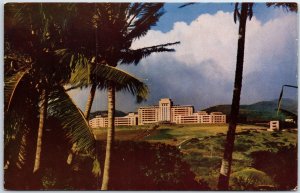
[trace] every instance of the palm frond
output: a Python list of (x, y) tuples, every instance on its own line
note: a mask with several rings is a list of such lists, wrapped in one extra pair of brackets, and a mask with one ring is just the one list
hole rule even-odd
[(98, 88), (103, 89), (104, 89), (108, 88), (109, 82), (113, 82), (117, 91), (127, 91), (131, 93), (132, 95), (136, 95), (137, 97), (137, 102), (141, 102), (142, 100), (146, 100), (148, 95), (148, 89), (147, 85), (140, 80), (134, 76), (126, 72), (115, 67), (110, 66), (106, 65), (101, 65), (95, 67), (92, 72), (94, 79), (98, 81), (97, 84)]
[(180, 43), (179, 41), (177, 42), (170, 43), (157, 45), (155, 46), (147, 47), (135, 50), (127, 49), (129, 50), (124, 50), (124, 52), (122, 54), (120, 63), (123, 64), (129, 64), (134, 63), (136, 66), (140, 61), (141, 59), (145, 58), (151, 54), (157, 52), (173, 52), (176, 50), (172, 48), (166, 48), (169, 46), (178, 44)]
[(89, 86), (93, 83), (97, 84), (97, 88), (102, 90), (107, 89), (110, 81), (114, 83), (117, 91), (129, 91), (133, 95), (137, 95), (137, 103), (147, 99), (148, 93), (148, 87), (140, 80), (134, 76), (130, 74), (115, 67), (110, 66), (106, 65), (97, 65), (95, 66), (90, 66), (90, 74), (83, 66), (78, 66), (72, 74), (70, 82), (71, 86), (71, 89), (80, 88)]
[(146, 5), (147, 4), (138, 3), (134, 3), (129, 7), (127, 17), (126, 15), (127, 25), (124, 26), (123, 31), (124, 32), (128, 27), (132, 25), (132, 23), (138, 16), (143, 9)]
[(249, 3), (249, 8), (248, 12), (249, 20), (251, 20), (253, 16), (253, 7), (254, 3)]
[(59, 57), (60, 58), (59, 61), (60, 64), (68, 64), (71, 69), (73, 70), (78, 66), (83, 66), (83, 67), (87, 66), (89, 62), (84, 50), (75, 50), (69, 49), (63, 48), (65, 49), (59, 49), (55, 51), (55, 55)]
[(63, 128), (66, 132), (67, 137), (72, 144), (76, 143), (79, 150), (88, 152), (90, 155), (94, 155), (95, 151), (95, 141), (93, 133), (91, 129), (88, 124), (88, 123), (80, 109), (78, 108), (70, 97), (65, 91), (64, 87), (56, 87), (56, 89), (51, 92), (49, 98), (49, 115), (51, 115), (59, 120)]
[(298, 7), (297, 3), (287, 3), (282, 2), (278, 3), (267, 3), (265, 4), (269, 7), (273, 6), (274, 7), (281, 7), (285, 9), (287, 11), (296, 12), (298, 11)]
[(13, 117), (14, 120), (10, 122), (6, 121), (5, 130), (7, 131), (10, 130), (15, 130), (14, 135), (12, 135), (8, 136), (6, 131), (4, 151), (5, 152), (4, 156), (4, 160), (5, 162), (9, 161), (10, 166), (8, 167), (17, 167), (18, 169), (22, 169), (26, 162), (28, 158), (28, 151), (27, 153), (28, 147), (28, 143), (30, 139), (27, 137), (29, 136), (30, 128), (25, 125), (24, 127), (24, 120), (22, 120), (18, 119), (17, 116)]
[(29, 69), (25, 71), (22, 71), (18, 72), (11, 76), (6, 76), (5, 79), (4, 93), (5, 97), (4, 99), (5, 101), (5, 111), (8, 111), (13, 100), (15, 91), (16, 91), (20, 83), (26, 74), (28, 73)]
[(11, 166), (17, 166), (17, 168), (21, 169), (29, 158), (28, 155), (31, 153), (34, 146), (33, 143), (34, 139), (32, 137), (35, 130), (38, 125), (38, 93), (34, 87), (34, 85), (30, 83), (31, 79), (30, 76), (25, 76), (18, 82), (18, 86), (16, 86), (12, 94), (4, 93), (11, 96), (10, 102), (9, 109), (5, 110), (4, 123), (4, 141), (5, 161), (9, 161)]
[(187, 6), (195, 4), (196, 3), (186, 3), (182, 5), (177, 8), (183, 8)]
[(240, 20), (240, 16), (239, 9), (238, 10), (239, 3), (235, 3), (234, 14), (234, 22), (236, 23), (237, 20)]
[(129, 40), (130, 39), (137, 39), (145, 35), (152, 26), (155, 26), (159, 19), (164, 13), (164, 11), (162, 9), (164, 4), (162, 3), (145, 3), (145, 5), (136, 18), (138, 18), (129, 26), (128, 27), (128, 33), (125, 39)]

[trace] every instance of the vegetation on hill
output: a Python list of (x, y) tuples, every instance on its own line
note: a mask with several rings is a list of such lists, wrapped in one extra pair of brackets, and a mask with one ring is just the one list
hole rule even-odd
[[(277, 100), (267, 101), (263, 101), (259, 102), (249, 105), (241, 105), (240, 107), (240, 111), (239, 118), (241, 122), (251, 121), (252, 122), (275, 120), (284, 120), (286, 117), (291, 116), (297, 116), (298, 106), (298, 105), (297, 101), (290, 99), (286, 98), (282, 100), (281, 106), (281, 110), (277, 116), (277, 108), (278, 102)], [(211, 112), (222, 112), (228, 116), (230, 115), (230, 111), (231, 107), (230, 105), (219, 105), (211, 107), (204, 109), (204, 111)]]
[[(276, 183), (272, 184), (266, 184), (276, 186), (278, 190), (287, 190), (292, 189), (296, 186), (297, 178), (294, 171), (297, 171), (296, 157), (297, 155), (297, 149), (296, 145), (297, 141), (297, 133), (292, 131), (280, 132), (268, 132), (264, 131), (260, 132), (254, 131), (244, 131), (237, 134), (234, 148), (232, 172), (238, 172), (248, 167), (251, 167), (264, 172)], [(190, 164), (192, 169), (196, 174), (198, 176), (204, 176), (204, 180), (208, 182), (211, 188), (215, 190), (220, 165), (224, 148), (225, 135), (220, 135), (216, 136), (210, 136), (198, 141), (192, 141), (186, 144), (181, 147), (185, 154), (185, 160)], [(290, 175), (289, 183), (286, 182), (287, 175)], [(285, 168), (283, 170), (279, 168)]]
[(258, 186), (269, 184), (273, 184), (273, 182), (272, 180), (265, 172), (257, 170), (258, 169), (252, 168), (246, 168), (242, 170), (234, 173), (233, 173), (230, 180), (230, 186), (231, 186), (233, 190), (256, 190)]
[[(297, 171), (297, 131), (291, 130), (276, 132), (263, 131), (267, 127), (241, 124), (237, 126), (237, 131), (234, 150), (232, 172), (239, 172), (246, 168), (252, 168), (264, 172), (268, 177), (272, 179), (272, 183), (265, 187), (252, 187), (255, 188), (269, 190), (268, 188), (279, 190), (289, 190), (295, 187), (297, 180), (297, 176), (295, 172)], [(158, 128), (152, 131), (148, 131), (146, 135), (142, 135), (148, 128), (116, 128), (116, 140), (125, 140), (146, 141), (152, 143), (162, 143), (176, 146), (183, 154), (183, 158), (190, 166), (195, 175), (195, 179), (201, 179), (201, 182), (206, 182), (210, 189), (216, 189), (218, 173), (220, 168), (221, 161), (224, 148), (225, 136), (227, 125), (197, 124), (199, 125), (176, 125)], [(105, 137), (105, 129), (100, 129), (95, 132), (98, 139), (103, 140)], [(240, 186), (234, 185), (233, 189), (244, 189)], [(138, 138), (134, 136), (143, 136)], [(257, 186), (262, 184), (258, 182)], [(290, 178), (285, 176), (290, 175)], [(278, 169), (285, 168), (285, 170)]]

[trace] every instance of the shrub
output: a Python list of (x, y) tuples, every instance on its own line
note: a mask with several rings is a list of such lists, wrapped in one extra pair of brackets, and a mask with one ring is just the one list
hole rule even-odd
[(255, 190), (257, 186), (262, 185), (273, 185), (272, 179), (265, 173), (262, 171), (257, 170), (253, 168), (247, 168), (240, 171), (233, 173), (230, 180), (231, 180), (230, 183), (231, 189), (236, 190)]
[(271, 176), (274, 181), (278, 186), (278, 190), (290, 190), (294, 189), (297, 184), (297, 146), (289, 145), (291, 146), (287, 146), (279, 147), (279, 150), (277, 152), (263, 151), (252, 152), (250, 155), (252, 157), (253, 161), (252, 167), (261, 170), (265, 172), (270, 176)]
[[(117, 141), (115, 144), (115, 148), (112, 155), (112, 164), (111, 168), (112, 176), (109, 186), (111, 190), (195, 190), (208, 189), (205, 183), (200, 180), (198, 184), (195, 180), (195, 174), (190, 171), (190, 166), (182, 160), (182, 156), (179, 150), (175, 147), (159, 143), (155, 143), (153, 144), (145, 142), (121, 141)], [(103, 153), (100, 155), (104, 155), (104, 151), (99, 151)], [(102, 149), (104, 149), (104, 145), (102, 145)]]

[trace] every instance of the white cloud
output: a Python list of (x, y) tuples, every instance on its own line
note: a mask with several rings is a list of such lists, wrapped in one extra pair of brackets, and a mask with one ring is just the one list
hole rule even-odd
[[(213, 15), (207, 14), (201, 15), (195, 20), (189, 24), (182, 22), (176, 22), (172, 30), (166, 33), (159, 31), (150, 30), (146, 36), (134, 42), (133, 48), (137, 48), (170, 42), (181, 41), (181, 44), (174, 46), (177, 52), (171, 53), (160, 53), (154, 54), (143, 60), (136, 66), (121, 66), (125, 69), (146, 80), (149, 85), (150, 91), (149, 103), (156, 103), (160, 97), (170, 97), (174, 99), (175, 103), (182, 104), (191, 104), (196, 106), (196, 108), (225, 103), (230, 104), (232, 96), (232, 91), (236, 61), (238, 24), (234, 24), (232, 13), (225, 13), (220, 11)], [(287, 13), (285, 14), (278, 14), (278, 16), (264, 24), (254, 17), (247, 24), (243, 87), (242, 92), (242, 103), (249, 103), (269, 99), (277, 98), (282, 84), (297, 84), (297, 64), (297, 18), (296, 14)], [(123, 94), (118, 96), (128, 99), (126, 103), (119, 103), (119, 109), (126, 111), (132, 111), (136, 109), (134, 102), (134, 98)]]

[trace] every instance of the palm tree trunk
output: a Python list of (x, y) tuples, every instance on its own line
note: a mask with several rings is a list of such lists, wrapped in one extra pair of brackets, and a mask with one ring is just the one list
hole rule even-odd
[(237, 125), (237, 120), (239, 112), (240, 102), (240, 97), (242, 85), (243, 67), (244, 56), (245, 38), (246, 24), (248, 9), (248, 3), (242, 3), (241, 14), (239, 26), (239, 36), (238, 43), (237, 58), (235, 78), (234, 86), (232, 103), (231, 108), (230, 120), (227, 134), (226, 141), (222, 163), (219, 176), (218, 186), (218, 190), (228, 190), (230, 173), (231, 172), (232, 156), (234, 145), (236, 125)]
[(92, 84), (91, 91), (90, 89), (90, 94), (87, 101), (85, 110), (84, 115), (87, 120), (88, 120), (90, 113), (94, 98), (96, 89), (96, 84)]
[(106, 151), (103, 176), (102, 183), (101, 191), (102, 190), (108, 190), (108, 186), (109, 182), (110, 174), (111, 156), (114, 139), (114, 133), (115, 127), (114, 123), (115, 115), (115, 87), (113, 83), (111, 82), (110, 81), (108, 88), (108, 121), (107, 138)]
[[(90, 114), (90, 113), (94, 98), (96, 90), (96, 84), (92, 84), (91, 91), (90, 89), (90, 94), (87, 101), (85, 110), (84, 115), (85, 119), (86, 117), (87, 122)], [(73, 157), (75, 153), (77, 146), (77, 145), (78, 144), (74, 143), (68, 156), (67, 160), (67, 164), (71, 165), (70, 164), (72, 163)]]
[(40, 105), (39, 125), (38, 132), (37, 143), (36, 148), (36, 152), (34, 166), (33, 173), (35, 173), (39, 170), (40, 166), (40, 161), (42, 146), (42, 138), (43, 134), (44, 124), (47, 114), (48, 92), (47, 94), (46, 88), (45, 90), (44, 88), (40, 97), (41, 102)]

